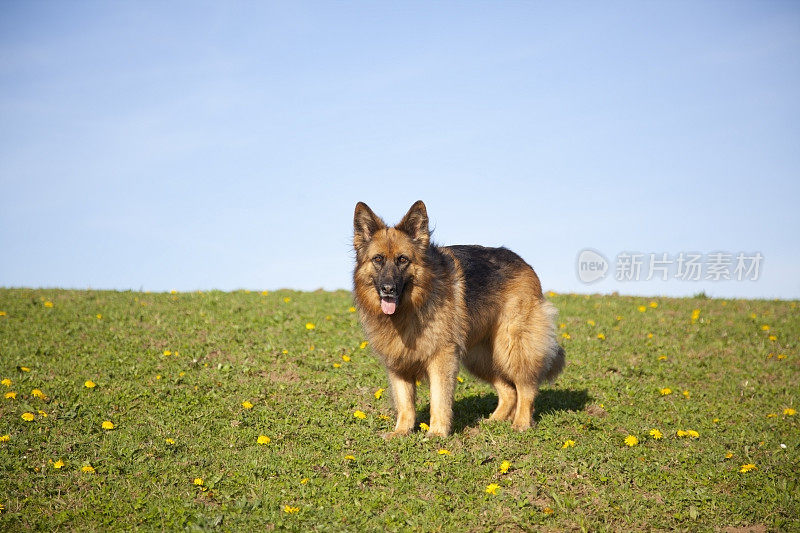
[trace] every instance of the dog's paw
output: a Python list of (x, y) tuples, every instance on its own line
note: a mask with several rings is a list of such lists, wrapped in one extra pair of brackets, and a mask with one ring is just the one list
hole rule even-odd
[(410, 430), (396, 430), (391, 432), (385, 433), (381, 436), (386, 440), (389, 440), (394, 438), (406, 436), (410, 433)]
[(512, 429), (517, 430), (515, 431), (523, 432), (535, 426), (535, 423), (527, 422), (523, 422), (519, 423), (513, 423), (512, 425)]

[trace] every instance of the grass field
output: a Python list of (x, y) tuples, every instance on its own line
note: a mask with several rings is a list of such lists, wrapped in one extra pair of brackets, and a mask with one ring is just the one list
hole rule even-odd
[[(386, 376), (364, 340), (348, 292), (261, 292), (155, 294), (128, 292), (0, 289), (0, 530), (261, 530), (270, 529), (380, 531), (385, 530), (500, 531), (523, 530), (800, 530), (800, 317), (796, 302), (549, 295), (560, 311), (559, 341), (566, 347), (568, 364), (560, 380), (543, 389), (536, 403), (536, 427), (524, 433), (513, 432), (507, 423), (485, 421), (497, 402), (492, 389), (462, 371), (456, 394), (454, 435), (430, 440), (420, 431), (406, 438), (382, 440), (394, 422)], [(421, 384), (417, 423), (428, 422), (428, 390)]]

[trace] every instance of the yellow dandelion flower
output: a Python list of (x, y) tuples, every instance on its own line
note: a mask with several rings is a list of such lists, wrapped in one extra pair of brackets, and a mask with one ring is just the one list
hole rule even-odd
[(175, 445), (176, 441), (174, 439), (170, 438), (166, 438), (165, 440), (166, 444), (171, 445)]
[(357, 459), (352, 455), (346, 455), (344, 458), (345, 460), (350, 461), (354, 461)]
[(379, 418), (387, 421), (392, 419), (387, 415), (383, 414), (379, 414), (378, 417)]
[(657, 308), (658, 307), (658, 303), (656, 301), (652, 301), (649, 303), (649, 307), (653, 308)]
[(159, 373), (159, 375), (156, 375), (156, 380), (158, 380), (162, 379), (162, 377)]
[(7, 316), (7, 312), (5, 311), (0, 311), (0, 316)]
[(9, 387), (12, 385), (12, 381), (10, 379), (6, 378), (4, 378), (0, 383), (1, 384), (7, 387)]
[(170, 294), (174, 295), (177, 294), (177, 290), (173, 289), (171, 291), (170, 289)]
[(35, 415), (34, 414), (29, 412), (26, 412), (21, 415), (21, 417), (22, 419), (29, 422), (34, 420), (35, 419)]
[(693, 438), (691, 439), (696, 439), (700, 436), (698, 432), (694, 430), (688, 430), (686, 433), (688, 437)]
[(96, 383), (91, 380), (87, 380), (84, 384), (85, 387), (91, 389), (96, 387)]
[(440, 455), (450, 455), (451, 453), (449, 450), (445, 449), (439, 449), (437, 453)]
[(669, 388), (663, 388), (659, 391), (662, 396), (663, 396), (672, 394), (672, 390)]
[(562, 338), (567, 339), (571, 339), (571, 337), (568, 333), (564, 332), (566, 333), (562, 333)]
[(684, 430), (677, 430), (676, 435), (679, 437), (685, 437), (689, 434)]
[(773, 418), (777, 417), (777, 414), (775, 413), (769, 413), (765, 416), (768, 418)]
[(614, 318), (618, 321), (621, 321), (623, 318), (623, 316), (619, 315), (618, 315)]
[(260, 435), (257, 439), (257, 444), (269, 444), (271, 441), (270, 437), (264, 435)]
[(360, 419), (364, 419), (366, 418), (366, 414), (362, 411), (358, 410), (356, 410), (353, 416), (356, 418)]
[(731, 452), (727, 452), (725, 455), (725, 459), (729, 459), (733, 457), (733, 453)]
[(350, 362), (351, 360), (350, 356), (346, 355), (342, 355), (342, 360), (345, 362)]
[(267, 296), (269, 293), (269, 291), (265, 290), (263, 290), (260, 294), (263, 296)]
[(553, 509), (549, 507), (545, 507), (542, 511), (544, 514), (549, 515), (554, 513), (554, 511)]
[(283, 509), (284, 513), (291, 514), (299, 512), (300, 508), (298, 507), (294, 507), (287, 505), (285, 505)]
[(668, 357), (664, 355), (662, 355), (658, 357), (659, 362), (660, 361), (667, 361), (668, 359)]
[(52, 308), (54, 306), (53, 302), (52, 302), (48, 300), (44, 302), (44, 307), (48, 308)]
[(53, 463), (53, 467), (56, 469), (61, 469), (66, 464), (62, 461), (64, 460), (59, 459), (59, 460)]
[(564, 449), (572, 447), (574, 447), (576, 444), (574, 440), (567, 440), (562, 444), (561, 448)]
[(369, 342), (367, 341), (362, 341), (359, 346), (360, 349), (364, 349), (368, 346)]
[(251, 402), (247, 401), (243, 401), (241, 405), (242, 405), (243, 408), (248, 410), (253, 408), (253, 404)]
[(768, 339), (771, 341), (775, 341), (777, 340), (777, 336), (773, 335), (769, 335)]
[(598, 333), (597, 336), (598, 339), (601, 340), (605, 340), (606, 338), (604, 334), (602, 333)]
[(203, 479), (198, 477), (193, 480), (193, 484), (197, 486), (202, 486), (204, 485), (204, 481)]
[(786, 408), (783, 410), (783, 414), (786, 416), (795, 416), (797, 412), (795, 409), (791, 408)]
[(628, 435), (624, 440), (625, 445), (626, 445), (630, 447), (636, 446), (639, 442), (637, 437), (633, 435)]
[(566, 327), (566, 323), (560, 323), (559, 325), (559, 329), (565, 329)]
[(691, 316), (691, 320), (692, 322), (696, 322), (699, 319), (701, 311), (700, 309), (694, 309), (692, 312)]
[(642, 313), (644, 313), (646, 310), (647, 309), (646, 306), (642, 305), (641, 305), (639, 306), (638, 307), (638, 311)]
[(765, 324), (761, 326), (761, 329), (764, 331), (768, 331), (770, 330), (770, 326)]
[(711, 421), (714, 423), (715, 423), (715, 424), (720, 422), (720, 419), (719, 418), (715, 418)]
[(33, 397), (44, 400), (48, 398), (47, 397), (40, 389), (33, 389), (31, 393)]
[(289, 303), (291, 300), (291, 298), (289, 297), (284, 297), (283, 299), (284, 303)]
[(756, 466), (755, 464), (745, 464), (741, 466), (740, 471), (741, 473), (745, 473), (758, 468)]
[(94, 468), (90, 465), (86, 465), (81, 468), (81, 472), (93, 474), (96, 472)]
[(173, 353), (169, 350), (164, 350), (163, 353), (164, 356), (171, 356), (172, 354)]
[(38, 410), (37, 412), (41, 417), (46, 418), (48, 416), (46, 412), (42, 410)]
[(658, 429), (654, 428), (650, 430), (649, 435), (654, 439), (658, 440), (663, 438), (663, 434)]
[(341, 363), (333, 363), (333, 367), (336, 368), (340, 368), (342, 366)]
[(183, 377), (185, 376), (185, 372), (183, 371), (182, 371), (178, 373), (179, 377)]
[(489, 494), (496, 495), (498, 490), (501, 489), (499, 485), (495, 483), (491, 483), (486, 487), (485, 492)]
[(507, 474), (511, 466), (511, 462), (506, 460), (503, 460), (499, 468), (499, 472), (502, 474)]
[(5, 435), (0, 436), (0, 442), (7, 442), (10, 440), (10, 436), (9, 434), (5, 434)]
[(315, 324), (309, 322), (307, 323), (306, 323), (305, 327), (307, 330), (311, 330), (315, 329)]
[(590, 319), (591, 320), (587, 320), (587, 324), (590, 326), (594, 327), (596, 325), (595, 321)]
[(787, 358), (788, 357), (784, 354), (779, 354), (777, 357), (778, 360), (782, 360)]
[(290, 352), (286, 349), (283, 349), (282, 352), (283, 355), (286, 355)]
[(95, 315), (98, 320), (102, 319), (102, 314), (99, 314), (99, 313)]
[(419, 425), (420, 429), (424, 431), (428, 431), (430, 429), (429, 425), (423, 422), (422, 421)]
[(114, 425), (111, 421), (105, 420), (107, 421), (103, 421), (101, 425), (104, 430), (110, 430), (114, 429)]
[(686, 390), (683, 390), (682, 393), (685, 398), (690, 398), (690, 391)]
[(24, 366), (20, 366), (19, 369), (20, 371), (25, 372), (29, 372), (32, 370), (28, 367)]
[(7, 399), (16, 399), (16, 392), (12, 391), (13, 392), (9, 392), (5, 393), (4, 397)]
[(302, 484), (304, 485), (308, 483), (309, 479), (310, 478), (304, 478), (300, 480), (300, 484)]
[(356, 312), (356, 308), (352, 306), (348, 308), (348, 312), (352, 313)]
[(647, 333), (647, 337), (648, 339), (652, 339), (653, 337), (653, 333)]
[(552, 297), (556, 296), (557, 292), (556, 294), (554, 291), (550, 291), (547, 293), (548, 297), (552, 298)]
[(375, 391), (374, 396), (376, 399), (380, 399), (382, 396), (385, 390), (384, 388), (380, 388)]
[(315, 345), (311, 344), (313, 345), (309, 345), (309, 351), (314, 351), (315, 349)]

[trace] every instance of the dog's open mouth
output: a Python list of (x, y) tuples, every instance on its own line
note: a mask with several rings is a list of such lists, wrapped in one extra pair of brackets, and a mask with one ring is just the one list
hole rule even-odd
[(395, 313), (397, 304), (397, 299), (390, 297), (381, 297), (381, 308), (384, 314), (391, 315)]

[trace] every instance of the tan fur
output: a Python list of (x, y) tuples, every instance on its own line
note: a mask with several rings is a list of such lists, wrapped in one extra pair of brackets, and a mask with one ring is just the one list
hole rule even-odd
[[(450, 248), (430, 246), (426, 209), (423, 203), (418, 201), (396, 227), (388, 227), (364, 204), (357, 204), (354, 220), (357, 262), (354, 274), (354, 298), (364, 330), (373, 350), (380, 355), (387, 369), (398, 420), (392, 435), (406, 434), (413, 429), (415, 421), (415, 380), (425, 377), (429, 379), (431, 395), (430, 435), (447, 435), (451, 431), (453, 396), (460, 361), (473, 374), (491, 383), (497, 391), (499, 402), (490, 419), (511, 420), (514, 429), (523, 430), (531, 426), (534, 402), (540, 383), (556, 378), (565, 365), (564, 352), (556, 342), (554, 324), (556, 310), (543, 296), (538, 276), (528, 265), (514, 266), (513, 273), (505, 278), (492, 280), (499, 289), (488, 295), (486, 309), (470, 309), (465, 299), (465, 275), (459, 260)], [(391, 260), (402, 255), (410, 259), (404, 274), (406, 284), (393, 315), (383, 314), (375, 283), (377, 266), (370, 260), (378, 254)]]

